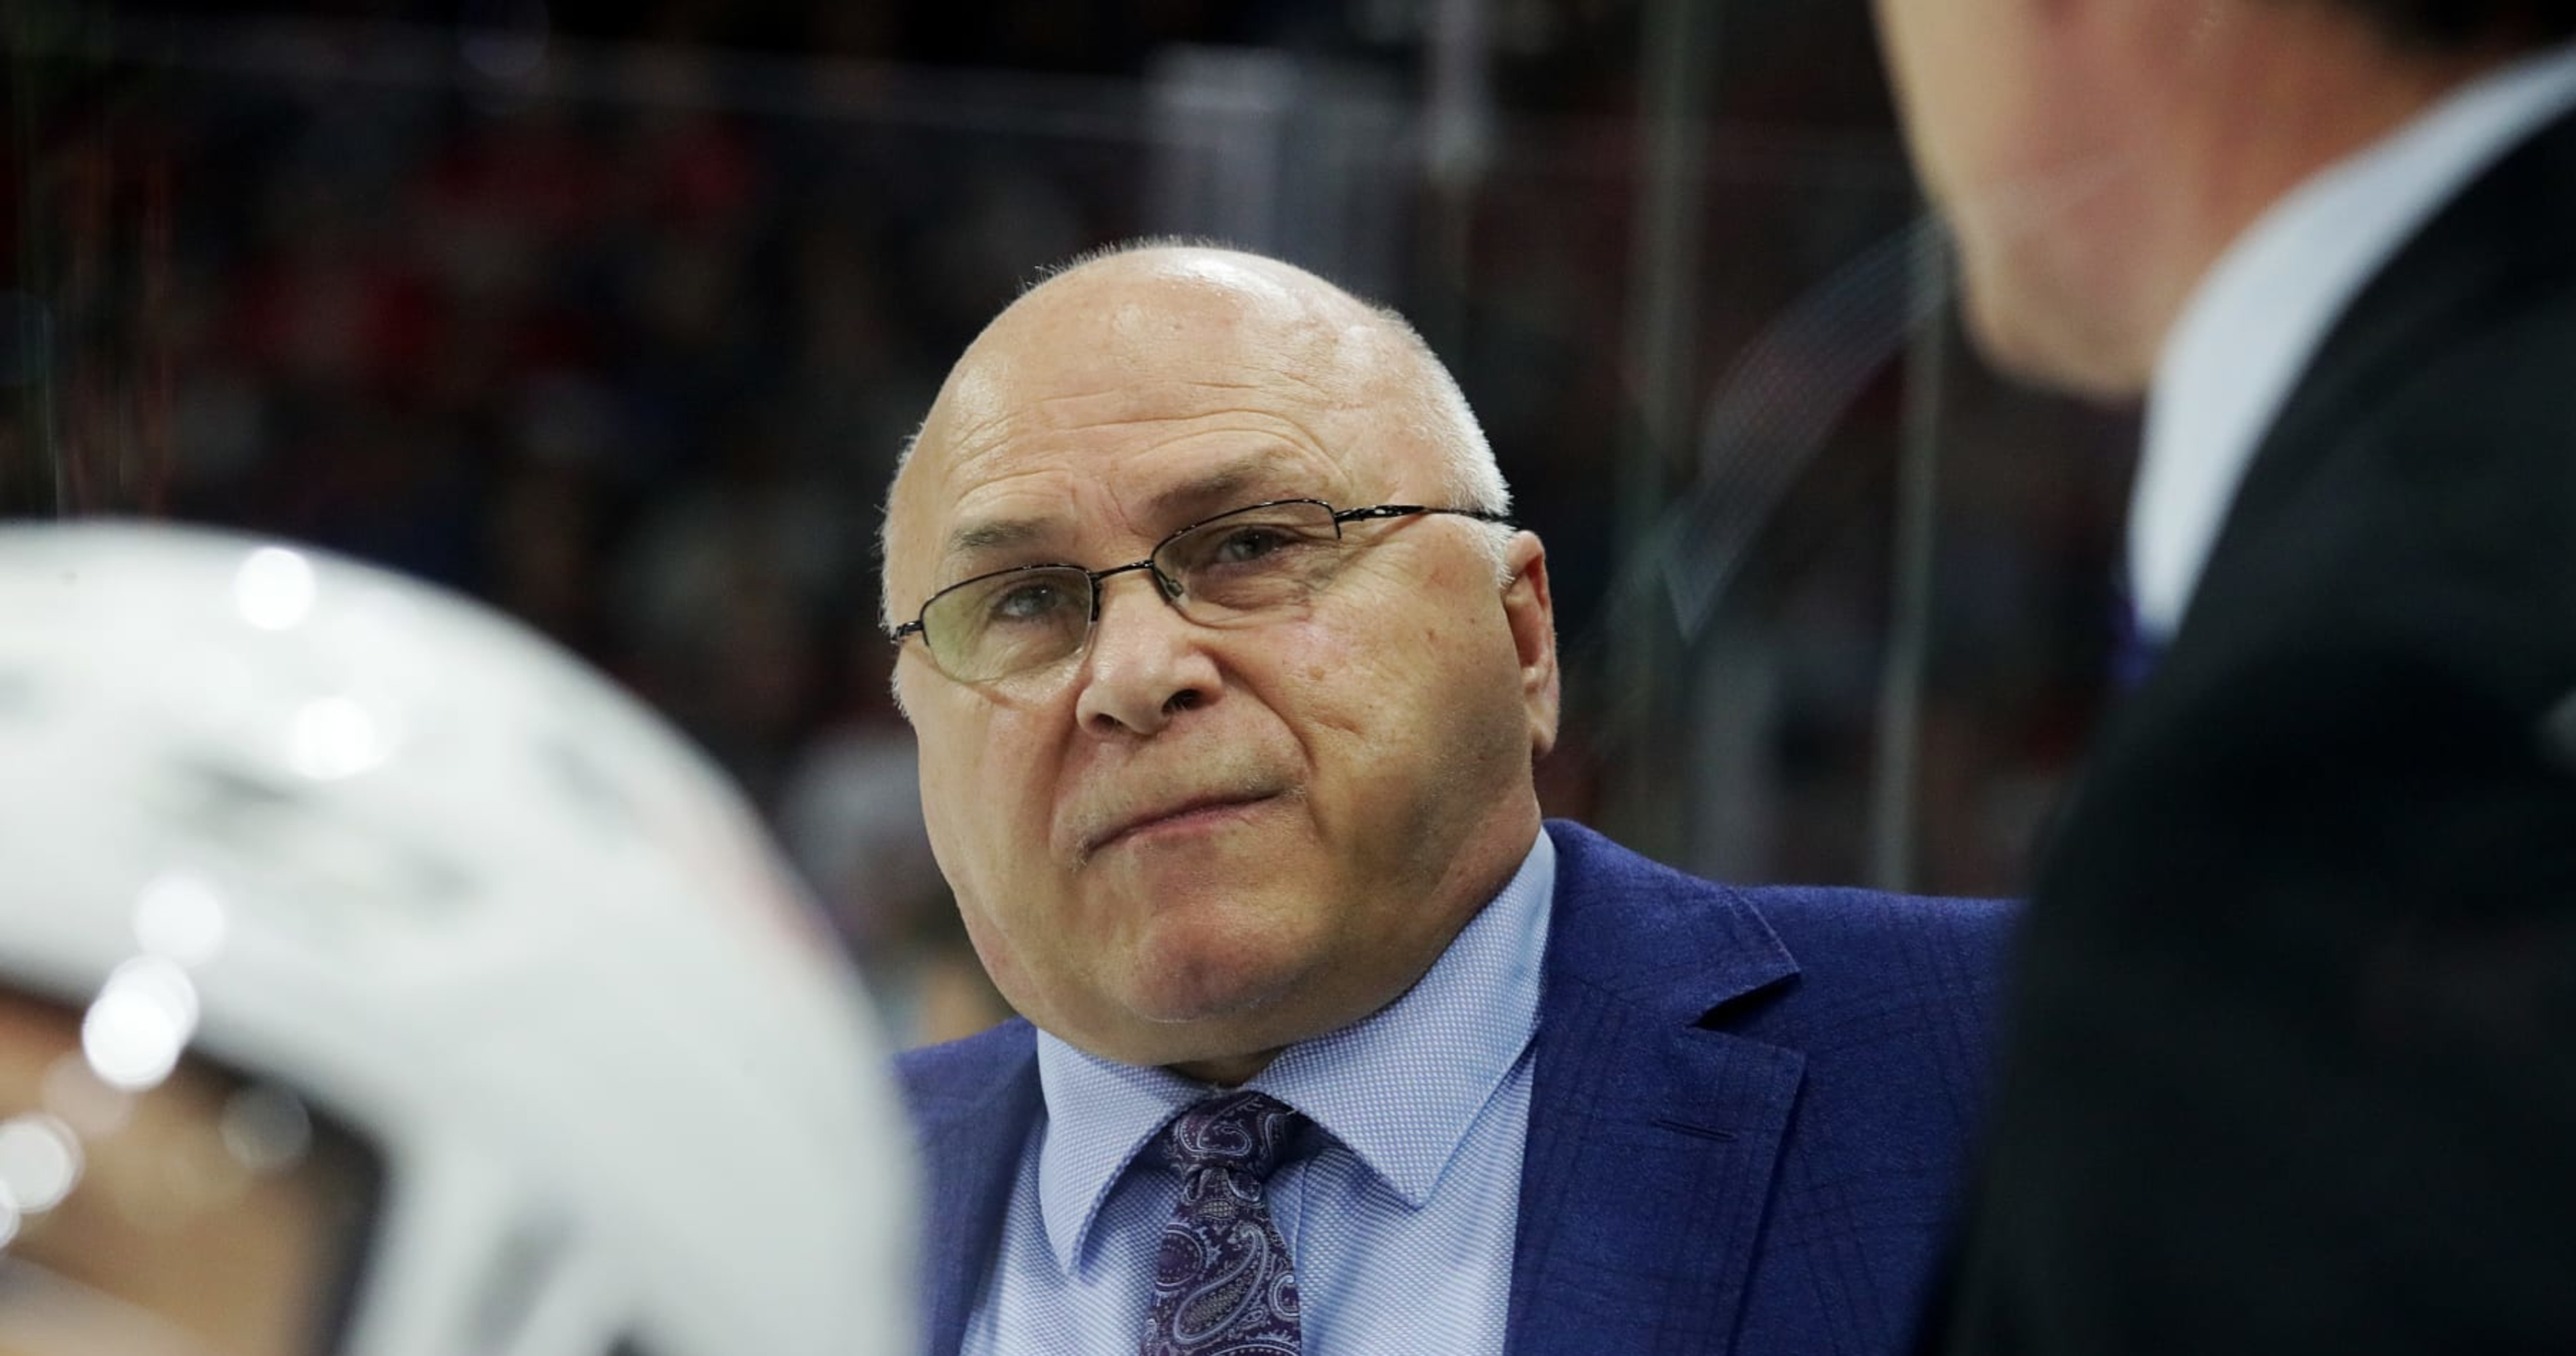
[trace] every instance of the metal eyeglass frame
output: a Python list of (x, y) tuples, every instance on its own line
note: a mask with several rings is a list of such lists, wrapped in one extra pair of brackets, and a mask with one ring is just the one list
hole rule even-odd
[(1155, 557), (1174, 542), (1198, 530), (1230, 518), (1292, 504), (1306, 504), (1325, 509), (1338, 541), (1343, 523), (1421, 515), (1456, 515), (1494, 524), (1509, 524), (1509, 515), (1488, 510), (1403, 504), (1391, 504), (1336, 510), (1328, 501), (1308, 497), (1292, 497), (1243, 505), (1180, 527), (1159, 541), (1147, 556), (1127, 564), (1096, 570), (1068, 562), (1040, 562), (991, 571), (942, 587), (925, 599), (914, 620), (886, 629), (888, 640), (897, 645), (915, 634), (923, 637), (925, 652), (942, 674), (960, 682), (989, 682), (997, 679), (960, 680), (940, 666), (937, 652), (928, 642), (926, 614), (944, 595), (1006, 575), (1045, 570), (1080, 572), (1088, 581), (1090, 604), (1083, 644), (1069, 653), (1078, 654), (1088, 646), (1090, 631), (1096, 628), (1101, 609), (1102, 581), (1119, 574), (1142, 570), (1149, 572), (1163, 601), (1179, 611), (1180, 586), (1154, 565)]

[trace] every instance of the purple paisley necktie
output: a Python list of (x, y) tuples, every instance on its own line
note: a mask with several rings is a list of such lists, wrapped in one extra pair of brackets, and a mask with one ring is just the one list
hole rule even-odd
[(1273, 1222), (1266, 1198), (1266, 1181), (1304, 1117), (1270, 1096), (1246, 1090), (1194, 1104), (1175, 1118), (1159, 1140), (1165, 1158), (1184, 1178), (1178, 1204), (1162, 1235), (1142, 1356), (1299, 1356), (1301, 1335), (1297, 1282), (1286, 1244)]

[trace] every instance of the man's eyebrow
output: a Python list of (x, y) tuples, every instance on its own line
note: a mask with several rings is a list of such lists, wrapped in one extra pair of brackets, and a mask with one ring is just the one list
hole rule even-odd
[[(1147, 496), (1142, 505), (1146, 519), (1169, 530), (1259, 501), (1308, 493), (1279, 474), (1277, 459), (1264, 455), (1245, 458)], [(951, 559), (1021, 548), (1057, 536), (1065, 529), (1061, 521), (1052, 517), (992, 518), (960, 524), (947, 538), (944, 555)]]
[(988, 520), (960, 525), (948, 538), (945, 554), (951, 557), (1017, 547), (1050, 535), (1054, 526), (1050, 520), (1034, 518)]
[(1145, 503), (1149, 519), (1175, 529), (1212, 514), (1227, 512), (1257, 501), (1290, 495), (1276, 476), (1277, 461), (1270, 456), (1248, 457), (1150, 496)]

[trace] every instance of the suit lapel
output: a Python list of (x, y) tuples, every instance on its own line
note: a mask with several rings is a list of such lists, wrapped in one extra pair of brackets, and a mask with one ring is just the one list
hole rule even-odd
[(1569, 1350), (1705, 1353), (1732, 1331), (1747, 1288), (1776, 1160), (1804, 1067), (1799, 1053), (1719, 1031), (1728, 1007), (1795, 976), (1796, 964), (1752, 907), (1730, 891), (1663, 869), (1571, 824), (1550, 825), (1561, 857), (1534, 1053), (1533, 1093), (1522, 1180), (1507, 1347), (1528, 1355)]
[(977, 1095), (919, 1108), (920, 1145), (927, 1187), (924, 1215), (935, 1224), (925, 1242), (925, 1328), (933, 1356), (951, 1356), (960, 1349), (964, 1330), (983, 1279), (999, 1249), (999, 1237), (1028, 1136), (1042, 1105), (1032, 1033)]

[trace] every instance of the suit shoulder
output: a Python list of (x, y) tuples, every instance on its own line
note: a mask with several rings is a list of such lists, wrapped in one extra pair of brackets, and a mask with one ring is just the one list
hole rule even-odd
[(2008, 990), (2009, 952), (2019, 907), (2010, 901), (1897, 895), (1861, 889), (1774, 887), (1746, 892), (1799, 963), (1796, 978), (1765, 1002), (1734, 1014), (1727, 1029), (1801, 1050), (1806, 1056), (1808, 1123), (1839, 1136), (1905, 1153), (1950, 1152), (1974, 1133), (1987, 1079), (1997, 1020)]
[(2020, 912), (2020, 902), (2008, 899), (1906, 895), (1852, 887), (1769, 886), (1740, 888), (1737, 892), (1765, 916), (1794, 950), (1800, 937), (1863, 945), (1901, 945), (1926, 939), (1941, 939), (1972, 947), (2000, 947), (2007, 943)]
[(1034, 1028), (1023, 1019), (1013, 1018), (985, 1031), (953, 1041), (903, 1052), (896, 1057), (895, 1066), (908, 1104), (917, 1116), (936, 1106), (982, 1099), (999, 1083), (1014, 1076), (1035, 1051)]
[(1554, 819), (1547, 826), (1558, 851), (1559, 912), (1572, 900), (1619, 913), (1622, 927), (1668, 933), (1675, 919), (1714, 912), (1757, 918), (1806, 967), (1813, 952), (1870, 955), (1898, 953), (1930, 946), (1957, 950), (1978, 959), (1998, 959), (2020, 914), (2017, 900), (1900, 895), (1858, 888), (1781, 885), (1742, 886), (1707, 880), (1632, 852), (1580, 824)]
[(1803, 988), (1848, 994), (1898, 991), (1976, 999), (1982, 1007), (1999, 991), (2021, 906), (2012, 900), (1904, 895), (1845, 887), (1762, 887), (1738, 892), (1762, 915), (1799, 963)]
[[(1550, 944), (1583, 947), (1575, 967), (1592, 975), (1652, 962), (1659, 949), (1779, 947), (1798, 975), (1796, 1006), (1824, 993), (1881, 993), (1897, 986), (1927, 994), (1992, 991), (2020, 912), (2016, 901), (1900, 895), (1848, 887), (1734, 886), (1693, 876), (1630, 852), (1580, 825), (1552, 820), (1548, 827), (1559, 851), (1559, 935)], [(1600, 945), (1603, 936), (1618, 938), (1618, 945)]]

